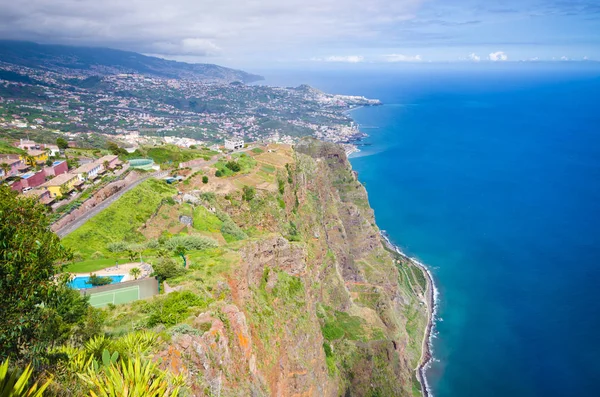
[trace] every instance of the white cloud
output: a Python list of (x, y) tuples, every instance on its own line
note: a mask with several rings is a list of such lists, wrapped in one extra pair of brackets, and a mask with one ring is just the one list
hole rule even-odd
[(384, 55), (385, 60), (388, 62), (420, 62), (423, 60), (422, 59), (421, 55), (413, 55), (415, 56), (400, 54), (387, 54), (389, 55)]
[(360, 42), (366, 45), (388, 38), (402, 22), (413, 19), (423, 0), (263, 0), (257, 1), (235, 0), (41, 0), (15, 1), (0, 0), (0, 38), (79, 45), (106, 46), (148, 53), (175, 56), (208, 55), (220, 53), (225, 57), (234, 56), (240, 58), (252, 57), (261, 58), (266, 54), (279, 56), (284, 53), (290, 56), (328, 48), (357, 48)]
[(474, 53), (470, 53), (472, 54), (469, 54), (468, 59), (474, 62), (479, 62), (481, 59), (481, 57)]
[(318, 58), (318, 57), (311, 58), (312, 61), (326, 62), (330, 62), (353, 63), (359, 63), (364, 61), (364, 57), (359, 55), (351, 55), (347, 56), (330, 56), (322, 58)]
[(506, 61), (509, 59), (508, 58), (507, 54), (501, 51), (497, 51), (489, 54), (489, 60), (492, 61), (496, 62), (499, 61)]
[(563, 56), (559, 59), (562, 61), (568, 61), (571, 59), (567, 58), (569, 57)]
[(584, 55), (583, 60), (589, 60), (589, 59), (586, 55), (585, 57)]

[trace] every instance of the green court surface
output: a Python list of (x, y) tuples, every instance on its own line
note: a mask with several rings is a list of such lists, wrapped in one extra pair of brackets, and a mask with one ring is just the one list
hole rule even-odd
[(94, 307), (102, 307), (108, 305), (109, 303), (114, 304), (119, 304), (131, 302), (139, 299), (140, 293), (140, 289), (138, 285), (114, 290), (90, 294), (90, 304)]

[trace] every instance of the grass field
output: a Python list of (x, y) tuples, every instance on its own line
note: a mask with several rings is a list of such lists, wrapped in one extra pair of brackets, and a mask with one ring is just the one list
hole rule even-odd
[(101, 258), (99, 259), (95, 259), (85, 260), (80, 262), (76, 262), (67, 266), (66, 271), (72, 273), (87, 273), (96, 271), (115, 265), (116, 261), (120, 264), (130, 262), (123, 258), (119, 260), (112, 258)]
[(95, 216), (78, 229), (64, 238), (63, 243), (66, 247), (82, 254), (84, 258), (89, 258), (91, 254), (97, 251), (107, 253), (106, 247), (109, 243), (118, 241), (137, 242), (145, 240), (142, 234), (137, 230), (157, 209), (164, 198), (171, 197), (176, 193), (176, 189), (159, 180), (149, 179), (125, 194), (118, 200), (106, 209)]

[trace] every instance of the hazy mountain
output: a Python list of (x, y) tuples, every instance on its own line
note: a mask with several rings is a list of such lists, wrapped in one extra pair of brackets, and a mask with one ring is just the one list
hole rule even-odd
[(133, 52), (104, 48), (67, 46), (63, 45), (46, 45), (29, 42), (0, 40), (0, 61), (12, 64), (25, 66), (33, 68), (64, 72), (75, 71), (86, 74), (100, 74), (135, 73), (173, 78), (180, 78), (227, 82), (240, 81), (246, 83), (262, 80), (262, 76), (255, 75), (242, 71), (211, 64), (194, 64), (179, 62), (148, 56)]

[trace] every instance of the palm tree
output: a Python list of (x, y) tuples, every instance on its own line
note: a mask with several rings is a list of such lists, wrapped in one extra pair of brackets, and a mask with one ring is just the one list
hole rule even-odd
[(129, 260), (132, 262), (134, 262), (137, 257), (137, 253), (136, 252), (132, 250), (128, 250), (127, 252)]
[(103, 166), (105, 170), (109, 170), (110, 163), (108, 163), (110, 162), (106, 160), (103, 162)]
[(4, 176), (7, 177), (8, 177), (9, 173), (11, 169), (10, 165), (9, 164), (4, 162), (5, 163), (0, 164), (0, 170), (1, 168), (4, 173)]
[(134, 277), (135, 281), (140, 276), (141, 272), (141, 270), (137, 267), (133, 267), (135, 268), (130, 269), (130, 275)]
[(25, 161), (27, 165), (31, 167), (35, 170), (37, 167), (37, 162), (34, 156), (31, 156), (29, 155), (25, 157)]

